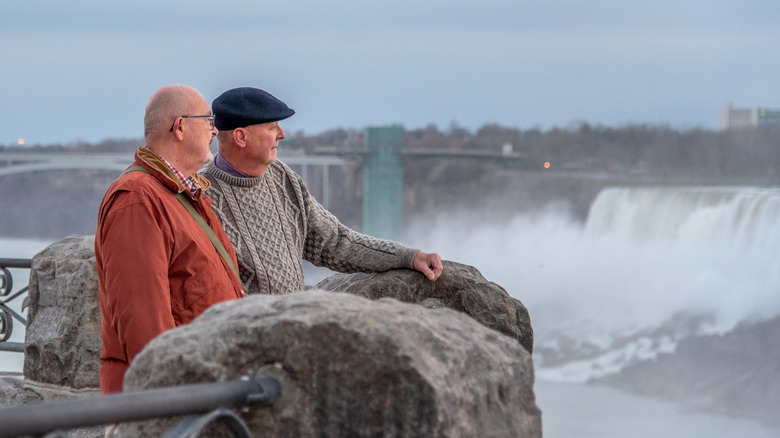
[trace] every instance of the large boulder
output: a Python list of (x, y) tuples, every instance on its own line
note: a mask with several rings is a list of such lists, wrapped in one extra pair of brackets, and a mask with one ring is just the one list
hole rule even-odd
[[(541, 416), (533, 393), (534, 373), (530, 354), (515, 341), (483, 326), (463, 314), (444, 308), (432, 309), (388, 299), (373, 301), (352, 295), (314, 290), (281, 296), (254, 296), (213, 306), (193, 322), (158, 336), (135, 359), (125, 377), (125, 391), (194, 383), (234, 380), (245, 376), (278, 378), (282, 386), (282, 397), (273, 407), (254, 407), (241, 413), (255, 436), (319, 437), (323, 436), (486, 437), (541, 437)], [(178, 419), (164, 419), (148, 422), (121, 424), (116, 436), (160, 436), (175, 425)]]
[(99, 378), (101, 341), (101, 325), (94, 251), (94, 236), (73, 235), (54, 243), (33, 257), (29, 285), (30, 306), (28, 312), (25, 346), (24, 373), (25, 387), (38, 393), (46, 400), (71, 397), (99, 392)]
[(440, 278), (432, 282), (419, 272), (411, 270), (394, 270), (378, 273), (336, 274), (318, 283), (315, 288), (337, 292), (345, 292), (370, 299), (391, 298), (405, 302), (419, 304), (429, 307), (444, 306), (465, 313), (483, 325), (496, 330), (518, 341), (530, 354), (533, 350), (533, 332), (528, 311), (522, 302), (511, 297), (504, 288), (485, 279), (476, 268), (450, 261), (443, 261), (444, 270)]

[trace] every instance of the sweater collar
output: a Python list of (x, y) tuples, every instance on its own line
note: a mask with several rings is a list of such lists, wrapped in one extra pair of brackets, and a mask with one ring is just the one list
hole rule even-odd
[(249, 188), (258, 186), (261, 182), (268, 171), (264, 172), (262, 176), (256, 177), (249, 176), (245, 177), (241, 177), (235, 176), (223, 170), (216, 166), (214, 161), (212, 161), (203, 168), (200, 172), (232, 186)]
[(236, 169), (228, 162), (224, 158), (220, 153), (217, 153), (214, 160), (214, 165), (219, 169), (233, 176), (238, 177), (247, 178), (251, 176), (244, 173)]

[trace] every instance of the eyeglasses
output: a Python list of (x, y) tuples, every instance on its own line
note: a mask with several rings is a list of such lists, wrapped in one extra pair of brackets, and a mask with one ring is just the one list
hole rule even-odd
[[(207, 115), (183, 115), (178, 117), (185, 118), (208, 118), (211, 128), (215, 128), (215, 116), (214, 114), (211, 114)], [(169, 132), (173, 132), (174, 126), (175, 128), (176, 119), (175, 119), (169, 131)]]

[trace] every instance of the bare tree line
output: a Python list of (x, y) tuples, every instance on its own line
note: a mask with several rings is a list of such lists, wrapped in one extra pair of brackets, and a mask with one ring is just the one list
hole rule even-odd
[[(537, 129), (521, 129), (491, 124), (485, 125), (473, 132), (454, 124), (446, 130), (441, 130), (434, 125), (405, 131), (405, 149), (479, 150), (500, 153), (509, 151), (523, 155), (524, 160), (516, 166), (519, 170), (540, 169), (548, 162), (551, 169), (619, 174), (652, 175), (659, 177), (687, 176), (715, 183), (720, 182), (774, 184), (780, 182), (780, 127), (772, 127), (719, 131), (700, 129), (676, 130), (669, 127), (640, 124), (617, 127), (593, 126), (587, 123), (577, 123), (565, 128), (554, 128), (544, 131)], [(313, 153), (326, 146), (331, 150), (358, 151), (362, 146), (363, 131), (338, 128), (317, 134), (310, 135), (300, 132), (289, 134), (281, 147)], [(131, 152), (144, 141), (140, 139), (108, 139), (96, 144), (81, 142), (60, 145), (0, 146), (0, 150), (34, 152)]]
[[(525, 157), (516, 164), (516, 170), (542, 170), (547, 162), (552, 170), (590, 172), (663, 178), (685, 178), (706, 183), (780, 184), (780, 127), (749, 128), (723, 131), (700, 129), (677, 130), (669, 127), (639, 124), (617, 127), (593, 126), (587, 123), (577, 123), (565, 128), (553, 128), (545, 131), (538, 129), (522, 129), (489, 124), (473, 132), (454, 124), (444, 131), (434, 125), (405, 131), (405, 149), (434, 149), (491, 151), (498, 154), (511, 151)], [(283, 146), (312, 153), (322, 146), (358, 151), (362, 145), (362, 132), (338, 128), (315, 135), (294, 133), (285, 140)]]

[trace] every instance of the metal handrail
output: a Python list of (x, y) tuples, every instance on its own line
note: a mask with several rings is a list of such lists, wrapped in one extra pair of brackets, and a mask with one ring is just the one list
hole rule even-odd
[(13, 258), (0, 258), (0, 267), (12, 268), (16, 268), (31, 269), (32, 259)]
[[(95, 396), (72, 400), (63, 400), (9, 407), (0, 409), (0, 436), (38, 435), (54, 431), (175, 416), (210, 413), (205, 418), (208, 422), (215, 417), (226, 415), (220, 408), (234, 409), (249, 406), (270, 406), (281, 396), (281, 386), (275, 378), (267, 378), (239, 380), (217, 383), (197, 384), (107, 395)], [(229, 419), (233, 422), (241, 418), (234, 416)], [(189, 424), (193, 420), (183, 420)]]
[[(29, 292), (27, 285), (12, 295), (13, 287), (13, 278), (11, 273), (8, 268), (32, 269), (32, 259), (6, 258), (0, 258), (0, 297), (9, 297), (0, 301), (0, 351), (20, 352), (24, 352), (24, 344), (19, 342), (7, 342), (13, 332), (14, 324), (14, 318), (25, 327), (28, 321), (24, 318), (6, 304)], [(22, 308), (23, 310), (27, 305), (29, 298), (25, 296)]]
[(22, 342), (13, 342), (5, 341), (0, 343), (0, 351), (12, 352), (19, 353), (24, 353), (25, 349), (25, 344)]
[(244, 438), (252, 438), (253, 436), (247, 425), (238, 415), (231, 411), (223, 408), (219, 408), (207, 414), (197, 417), (190, 417), (182, 421), (172, 430), (167, 434), (165, 438), (193, 438), (199, 436), (202, 431), (210, 424), (215, 421), (220, 421), (228, 427), (235, 437)]

